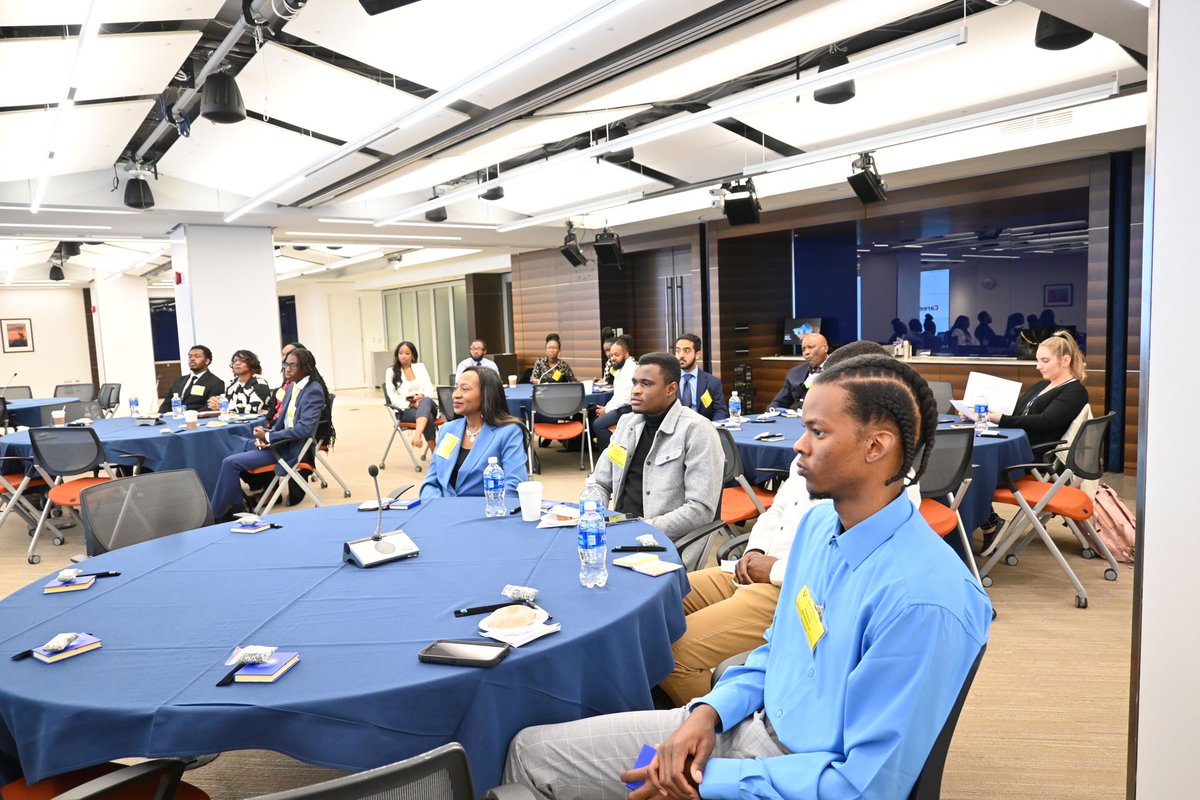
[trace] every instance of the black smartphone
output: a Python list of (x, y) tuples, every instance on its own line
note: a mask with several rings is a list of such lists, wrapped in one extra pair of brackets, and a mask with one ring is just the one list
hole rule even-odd
[(771, 417), (766, 418), (756, 417), (758, 418), (751, 419), (750, 422), (756, 424), (772, 424), (776, 422), (776, 419)]
[(438, 663), (480, 667), (492, 667), (504, 659), (512, 649), (511, 645), (504, 643), (482, 642), (478, 640), (462, 640), (444, 639), (434, 641), (419, 652), (418, 657), (420, 661), (428, 663)]

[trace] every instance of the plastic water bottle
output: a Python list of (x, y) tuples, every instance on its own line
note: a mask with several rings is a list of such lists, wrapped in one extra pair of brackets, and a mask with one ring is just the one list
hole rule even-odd
[(504, 500), (505, 494), (505, 472), (498, 462), (497, 457), (493, 456), (488, 458), (488, 464), (483, 473), (483, 478), (485, 498), (485, 516), (489, 518), (507, 516), (507, 511)]
[(983, 395), (979, 395), (974, 404), (975, 420), (974, 428), (976, 437), (986, 432), (988, 424), (987, 416), (988, 412), (988, 404), (986, 399)]
[(593, 477), (589, 476), (586, 480), (584, 489), (579, 498), (579, 506), (581, 514), (586, 504), (589, 500), (596, 502), (597, 507), (602, 513), (605, 506), (605, 500), (603, 492), (599, 489), (598, 485)]
[(183, 417), (183, 407), (182, 402), (178, 393), (174, 393), (171, 401), (172, 417), (178, 419)]
[(742, 409), (742, 402), (737, 391), (733, 391), (728, 402), (729, 413), (732, 420), (737, 421), (741, 419)]
[(580, 574), (581, 585), (588, 589), (606, 586), (608, 574), (607, 567), (607, 554), (606, 523), (595, 500), (587, 500), (584, 505), (577, 527), (578, 546), (581, 565)]
[(229, 398), (222, 393), (219, 400), (219, 419), (226, 422), (229, 418)]
[(134, 418), (139, 417), (139, 407), (138, 398), (135, 396), (131, 396), (128, 401), (129, 405), (130, 416)]

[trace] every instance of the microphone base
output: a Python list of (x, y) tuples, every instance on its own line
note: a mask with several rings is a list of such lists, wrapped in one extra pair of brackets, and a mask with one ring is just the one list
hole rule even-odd
[(345, 542), (343, 548), (343, 560), (361, 568), (368, 568), (395, 561), (415, 557), (420, 553), (419, 548), (402, 529), (384, 534), (378, 541), (370, 536)]

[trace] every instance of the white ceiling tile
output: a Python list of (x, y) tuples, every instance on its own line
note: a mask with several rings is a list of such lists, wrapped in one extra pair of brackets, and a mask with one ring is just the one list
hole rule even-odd
[[(108, 168), (115, 162), (153, 105), (152, 100), (77, 106), (73, 111), (69, 128), (62, 133), (60, 149), (55, 159), (52, 174), (57, 175)], [(41, 173), (47, 154), (56, 109), (38, 109), (26, 111), (0, 113), (0, 182), (34, 179)]]
[(573, 204), (639, 190), (649, 192), (667, 188), (665, 184), (642, 176), (632, 171), (601, 161), (583, 159), (565, 163), (557, 168), (539, 171), (525, 177), (517, 178), (505, 185), (505, 197), (493, 203), (502, 208), (530, 215), (534, 215), (563, 208)]
[(906, 64), (901, 68), (878, 71), (856, 80), (857, 97), (843, 104), (826, 105), (815, 102), (810, 93), (740, 115), (741, 121), (804, 150), (813, 150), (866, 137), (999, 107), (1113, 80), (1119, 67), (1122, 83), (1141, 80), (1145, 73), (1111, 41), (1098, 37), (1067, 51), (1047, 51), (1036, 48), (1031, 39), (1039, 11), (1021, 3), (970, 16), (968, 44)]
[[(224, 5), (224, 0), (101, 0), (101, 24), (149, 21), (208, 19), (214, 17)], [(87, 14), (90, 0), (0, 0), (0, 26), (82, 25)]]
[(432, 191), (432, 187), (466, 174), (479, 166), (479, 158), (468, 155), (449, 157), (437, 157), (423, 160), (412, 166), (374, 182), (367, 190), (354, 199), (370, 200), (418, 191)]
[[(370, 133), (421, 102), (419, 98), (269, 41), (236, 76), (247, 108), (270, 118), (276, 118), (305, 129), (312, 130), (346, 141), (352, 141)], [(447, 108), (433, 117), (404, 131), (404, 137), (419, 142), (464, 120), (467, 116)], [(395, 152), (386, 140), (371, 144), (372, 148)], [(390, 141), (395, 142), (400, 136), (393, 134)]]
[[(197, 31), (102, 35), (85, 51), (78, 70), (79, 82), (76, 101), (109, 98), (155, 95), (161, 93), (201, 36)], [(0, 75), (22, 76), (20, 80), (0, 81), (0, 107), (59, 103), (65, 98), (78, 39), (39, 38), (0, 40)]]
[(677, 136), (640, 145), (635, 148), (635, 159), (638, 163), (691, 183), (740, 173), (747, 165), (777, 158), (779, 154), (716, 125), (707, 125)]
[[(201, 118), (193, 124), (190, 138), (179, 138), (157, 164), (160, 172), (195, 183), (246, 196), (266, 190), (336, 149), (333, 144), (252, 119), (231, 125), (217, 125)], [(374, 161), (367, 156), (352, 154), (334, 166), (345, 171), (360, 169)], [(301, 186), (296, 190), (302, 193), (311, 188)], [(288, 196), (281, 196), (280, 201), (286, 201)]]

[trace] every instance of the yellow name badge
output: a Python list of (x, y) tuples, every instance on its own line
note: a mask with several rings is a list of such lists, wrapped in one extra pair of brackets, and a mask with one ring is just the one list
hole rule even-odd
[(205, 387), (197, 384), (192, 386), (189, 393), (193, 396), (203, 396), (205, 392)]
[(448, 459), (453, 453), (460, 440), (459, 438), (452, 434), (446, 433), (436, 449), (436, 455)]
[(622, 446), (614, 444), (610, 444), (608, 448), (608, 458), (619, 467), (624, 468), (627, 460), (627, 450)]
[(700, 400), (704, 408), (708, 408), (712, 404), (713, 400), (712, 396), (709, 390), (707, 390), (701, 395)]
[(562, 376), (561, 370), (557, 369), (552, 373), (551, 379), (554, 381), (559, 381)]
[(810, 648), (815, 649), (818, 642), (822, 639), (826, 632), (821, 616), (812, 597), (809, 587), (805, 585), (797, 596), (795, 602), (796, 608), (806, 633)]

